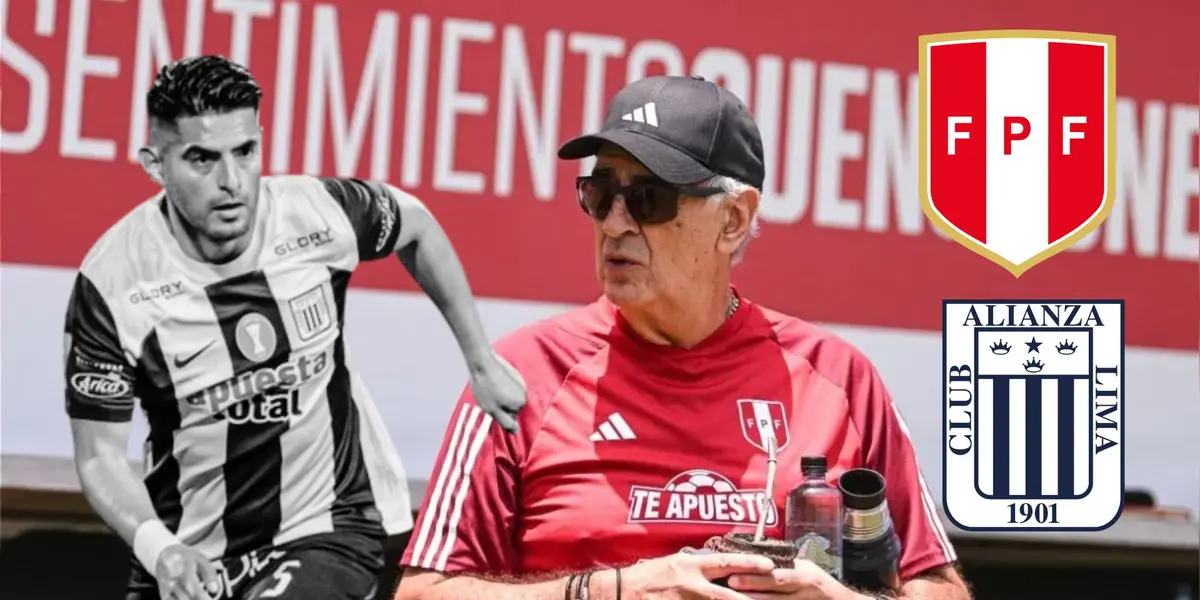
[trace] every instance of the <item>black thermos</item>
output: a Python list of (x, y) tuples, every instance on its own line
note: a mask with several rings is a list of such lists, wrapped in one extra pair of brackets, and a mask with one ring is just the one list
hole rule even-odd
[(845, 471), (839, 479), (839, 488), (842, 493), (844, 510), (843, 525), (843, 571), (844, 583), (865, 592), (893, 592), (899, 589), (898, 565), (901, 548), (900, 542), (893, 529), (886, 501), (886, 482), (882, 475), (870, 469), (859, 468)]

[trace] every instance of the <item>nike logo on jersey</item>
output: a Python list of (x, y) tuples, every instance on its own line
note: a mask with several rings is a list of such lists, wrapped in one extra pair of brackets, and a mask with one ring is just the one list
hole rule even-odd
[(592, 441), (606, 441), (629, 440), (636, 439), (636, 436), (628, 424), (619, 413), (614, 413), (607, 418), (589, 438)]
[(211, 340), (209, 343), (193, 354), (185, 358), (181, 358), (177, 355), (174, 359), (174, 366), (178, 369), (182, 369), (192, 362), (202, 354), (210, 347), (214, 344), (216, 340)]

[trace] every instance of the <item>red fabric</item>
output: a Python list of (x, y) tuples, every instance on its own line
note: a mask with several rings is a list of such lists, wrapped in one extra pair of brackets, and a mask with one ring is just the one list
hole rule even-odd
[[(813, 453), (828, 456), (831, 484), (846, 469), (865, 465), (881, 472), (888, 480), (888, 502), (904, 547), (900, 570), (905, 578), (955, 558), (921, 478), (912, 447), (882, 382), (866, 358), (845, 342), (801, 320), (765, 310), (746, 300), (734, 317), (698, 347), (688, 350), (651, 345), (634, 335), (608, 301), (601, 301), (522, 329), (498, 343), (498, 351), (520, 369), (531, 396), (516, 435), (506, 434), (478, 409), (467, 389), (452, 415), (403, 564), (450, 573), (550, 571), (625, 564), (702, 545), (707, 538), (733, 530), (752, 531), (759, 511), (755, 493), (765, 487), (766, 456), (755, 414), (780, 423), (776, 435), (780, 449), (773, 513), (768, 522), (768, 534), (782, 537), (786, 492), (798, 483), (800, 456)], [(613, 414), (634, 434), (622, 436)]]

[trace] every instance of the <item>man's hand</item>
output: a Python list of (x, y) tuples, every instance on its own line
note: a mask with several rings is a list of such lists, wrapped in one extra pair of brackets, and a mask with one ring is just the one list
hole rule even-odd
[(496, 420), (502, 428), (511, 433), (516, 432), (518, 428), (516, 418), (517, 414), (527, 402), (527, 390), (525, 382), (519, 372), (503, 358), (491, 351), (486, 359), (471, 367), (470, 384), (473, 395), (478, 405)]
[(161, 598), (165, 600), (208, 600), (216, 595), (220, 589), (216, 570), (204, 555), (192, 548), (182, 544), (176, 544), (162, 551), (156, 565), (155, 574)]
[(863, 597), (843, 585), (827, 572), (810, 561), (797, 558), (794, 569), (777, 569), (767, 574), (743, 574), (733, 575), (729, 580), (730, 588), (743, 592), (748, 598), (767, 600), (855, 600)]
[(774, 564), (766, 557), (744, 554), (677, 554), (646, 561), (622, 570), (622, 596), (650, 600), (683, 600), (688, 599), (747, 600), (747, 596), (727, 588), (714, 584), (713, 580), (733, 575), (747, 577), (770, 577)]

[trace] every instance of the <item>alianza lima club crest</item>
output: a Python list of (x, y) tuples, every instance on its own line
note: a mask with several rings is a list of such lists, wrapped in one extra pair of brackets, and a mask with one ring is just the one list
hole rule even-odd
[(965, 530), (1044, 530), (1099, 531), (1115, 523), (1124, 505), (1124, 300), (1035, 300), (1023, 301), (945, 300), (943, 307), (943, 469), (944, 509), (951, 522)]

